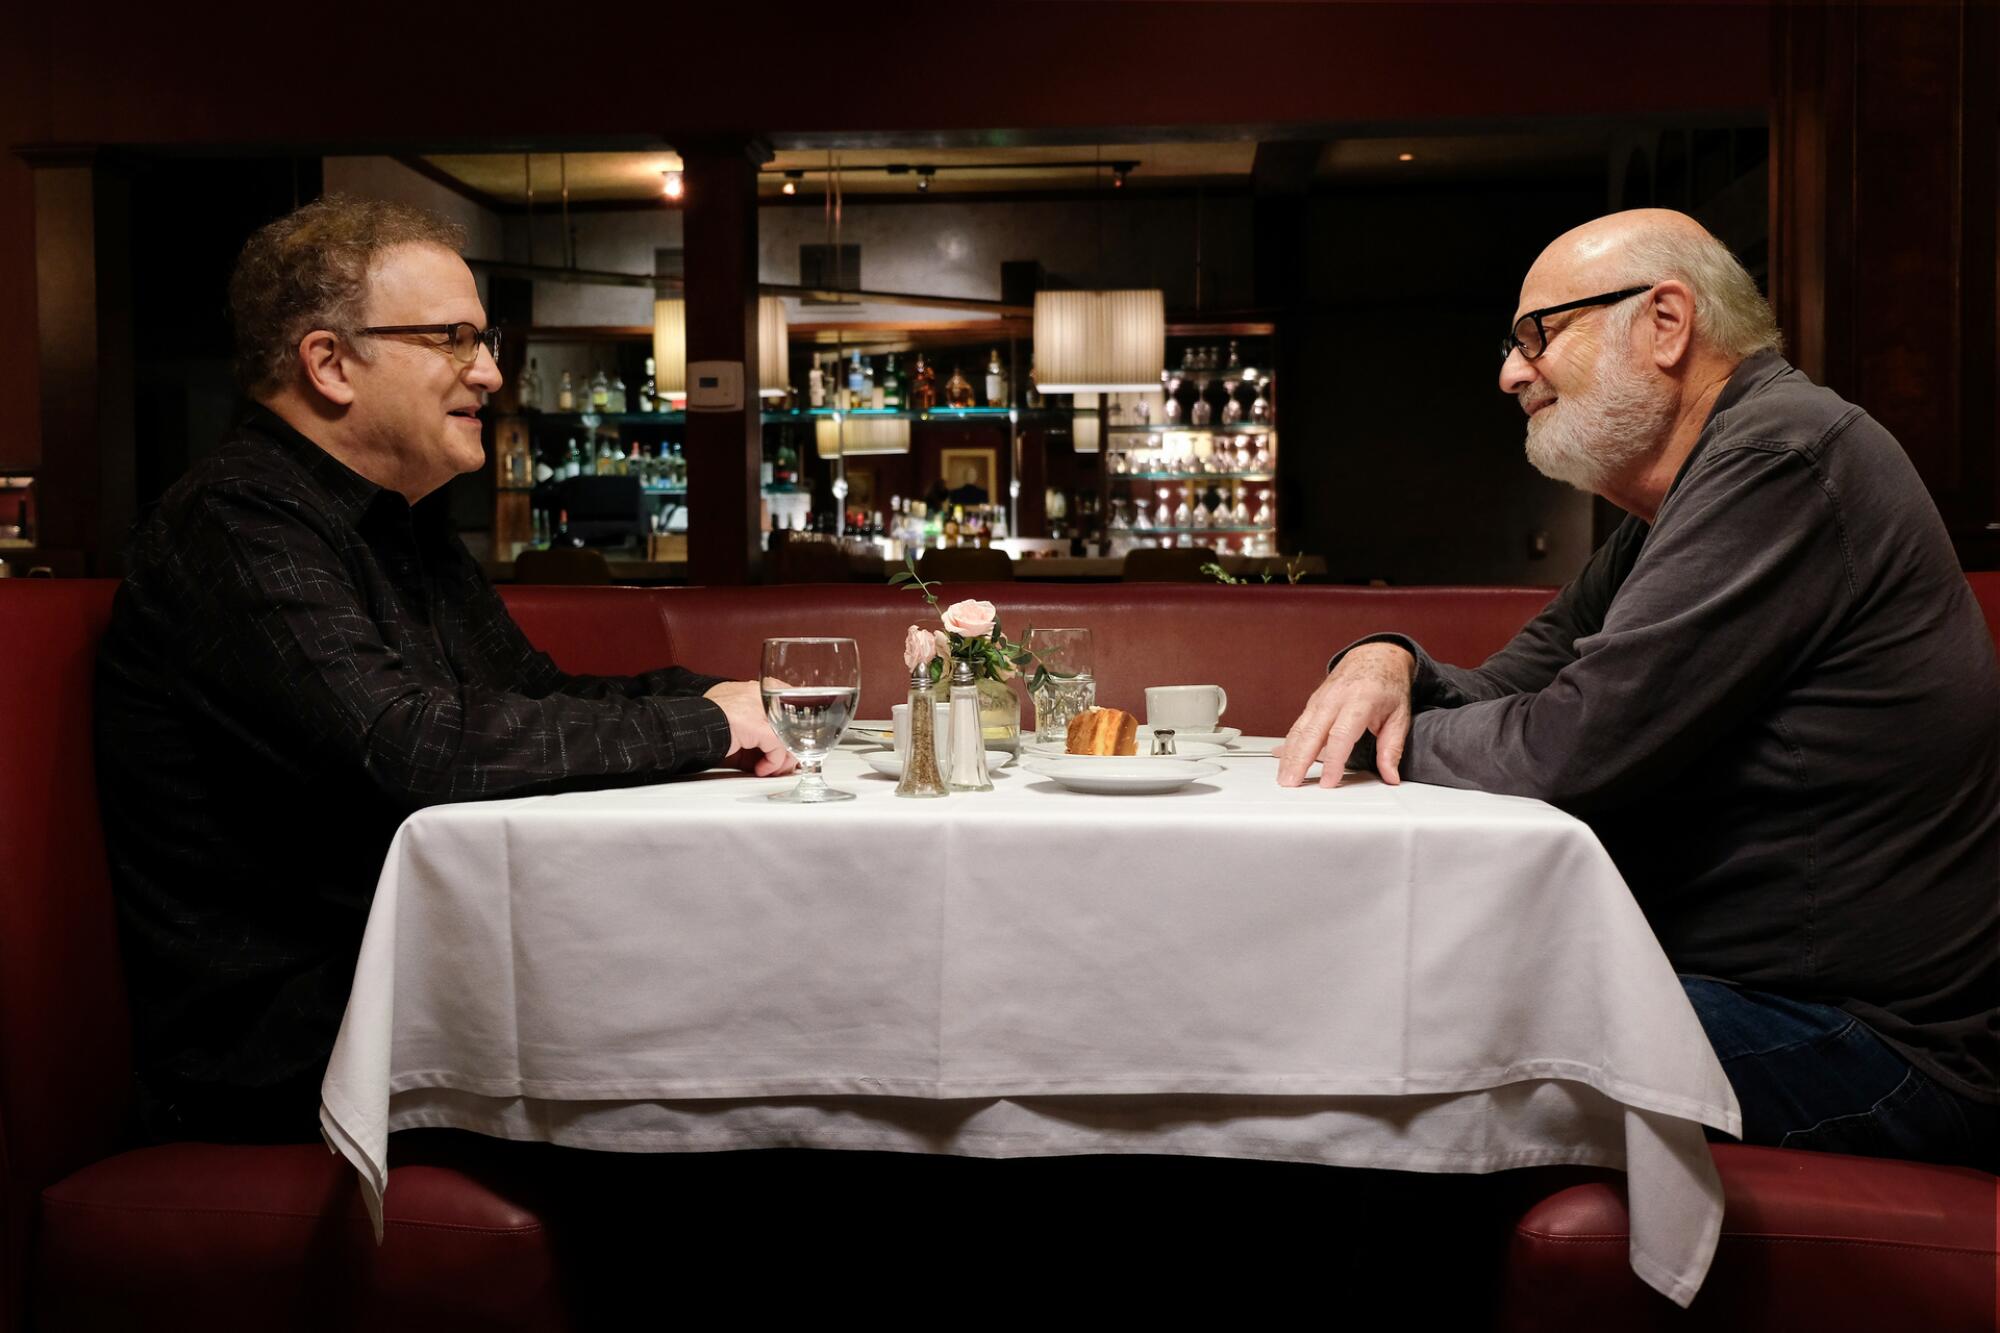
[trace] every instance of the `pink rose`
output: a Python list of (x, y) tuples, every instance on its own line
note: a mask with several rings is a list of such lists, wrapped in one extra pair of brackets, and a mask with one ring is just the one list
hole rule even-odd
[(932, 632), (913, 625), (907, 631), (904, 652), (904, 659), (907, 670), (914, 671), (925, 665), (939, 655), (938, 643)]
[(935, 643), (935, 657), (949, 660), (951, 649), (949, 637), (943, 630), (932, 632)]
[(966, 600), (951, 605), (942, 614), (942, 622), (947, 630), (967, 638), (984, 637), (992, 631), (996, 618), (996, 612), (992, 603), (978, 600)]

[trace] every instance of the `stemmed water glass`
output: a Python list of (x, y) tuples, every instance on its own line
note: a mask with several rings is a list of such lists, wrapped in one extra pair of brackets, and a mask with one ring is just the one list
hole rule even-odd
[(800, 780), (795, 787), (769, 795), (768, 799), (781, 802), (816, 803), (854, 799), (854, 793), (829, 787), (819, 772), (825, 756), (835, 748), (853, 715), (860, 687), (858, 648), (851, 638), (801, 637), (767, 639), (763, 646), (760, 688), (766, 713), (776, 735), (799, 762)]

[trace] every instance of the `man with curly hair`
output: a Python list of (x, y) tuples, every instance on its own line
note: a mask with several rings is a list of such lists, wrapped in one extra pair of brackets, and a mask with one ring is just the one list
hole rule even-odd
[(247, 243), (229, 286), (245, 412), (220, 449), (185, 475), (139, 523), (98, 665), (98, 779), (134, 1012), (141, 1115), (155, 1138), (314, 1139), (319, 1082), (341, 1019), (377, 875), (397, 826), (426, 804), (649, 782), (727, 762), (769, 776), (793, 765), (764, 718), (756, 686), (667, 667), (629, 678), (568, 675), (530, 645), (445, 519), (445, 483), (484, 466), (480, 405), (502, 383), (490, 330), (455, 227), (396, 203), (326, 197), (262, 228)]

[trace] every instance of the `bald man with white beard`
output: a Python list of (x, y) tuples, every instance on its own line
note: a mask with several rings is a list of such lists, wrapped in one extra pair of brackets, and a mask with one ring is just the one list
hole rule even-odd
[(1298, 786), (1319, 761), (1321, 786), (1336, 786), (1350, 764), (1391, 784), (1408, 780), (1540, 797), (1590, 822), (1642, 905), (1738, 1093), (1747, 1142), (1988, 1166), (2000, 1165), (2000, 678), (1992, 643), (1934, 506), (1899, 444), (1876, 421), (1786, 364), (1772, 313), (1735, 257), (1689, 217), (1662, 209), (1606, 216), (1557, 238), (1525, 276), (1499, 380), (1527, 414), (1526, 456), (1544, 474), (1609, 499), (1629, 515), (1578, 575), (1506, 648), (1474, 669), (1437, 663), (1407, 636), (1375, 634), (1340, 652), (1286, 738), (1278, 781)]

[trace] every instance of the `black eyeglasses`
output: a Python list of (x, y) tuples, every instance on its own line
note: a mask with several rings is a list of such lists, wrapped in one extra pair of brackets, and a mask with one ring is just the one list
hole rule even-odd
[(1543, 354), (1552, 335), (1545, 329), (1543, 322), (1545, 317), (1578, 309), (1614, 304), (1649, 290), (1654, 285), (1650, 283), (1573, 301), (1525, 313), (1513, 325), (1510, 334), (1500, 342), (1503, 360), (1519, 347), (1525, 360), (1533, 361)]
[(441, 336), (447, 339), (447, 347), (454, 359), (461, 364), (469, 365), (476, 360), (479, 347), (483, 345), (497, 364), (500, 349), (501, 331), (498, 327), (482, 329), (468, 321), (426, 325), (376, 326), (355, 330), (360, 336), (427, 335)]

